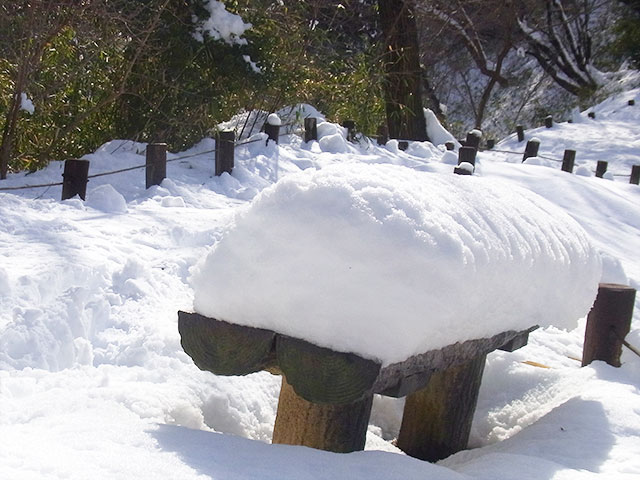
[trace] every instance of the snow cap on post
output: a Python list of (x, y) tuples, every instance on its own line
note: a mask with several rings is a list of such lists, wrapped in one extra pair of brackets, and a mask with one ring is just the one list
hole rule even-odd
[(279, 116), (275, 113), (272, 113), (268, 115), (267, 120), (267, 124), (275, 126), (281, 126), (282, 122)]

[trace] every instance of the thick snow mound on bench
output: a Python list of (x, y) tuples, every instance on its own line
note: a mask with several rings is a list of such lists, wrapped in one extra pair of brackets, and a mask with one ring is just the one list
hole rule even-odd
[(522, 330), (534, 325), (574, 326), (579, 318), (586, 315), (595, 297), (601, 269), (600, 258), (581, 227), (570, 217), (539, 196), (507, 184), (481, 178), (416, 172), (405, 167), (362, 164), (339, 166), (288, 176), (260, 194), (193, 272), (195, 312), (229, 322), (269, 329), (340, 351), (351, 352), (389, 364), (429, 350), (470, 339), (488, 337), (506, 330)]

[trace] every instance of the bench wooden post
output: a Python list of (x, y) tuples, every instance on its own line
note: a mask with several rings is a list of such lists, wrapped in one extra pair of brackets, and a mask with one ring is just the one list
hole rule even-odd
[(630, 178), (630, 184), (634, 184), (636, 185), (640, 184), (640, 165), (633, 165), (632, 168)]
[(549, 115), (544, 118), (544, 124), (546, 128), (552, 128), (553, 126), (553, 117), (550, 115)]
[(299, 396), (283, 377), (272, 441), (279, 444), (300, 445), (338, 453), (345, 453), (363, 450), (365, 445), (366, 435), (372, 404), (373, 394), (368, 394), (363, 399), (347, 404), (322, 404), (310, 402)]
[(397, 444), (408, 455), (424, 460), (432, 462), (445, 458), (452, 454), (467, 448), (468, 441), (485, 363), (486, 355), (481, 355), (475, 359), (433, 374), (427, 386), (417, 392), (407, 396), (402, 423)]
[(522, 125), (517, 125), (516, 128), (517, 138), (519, 142), (525, 141), (524, 140), (525, 138), (524, 129)]
[(615, 367), (619, 367), (623, 341), (625, 336), (629, 333), (633, 314), (636, 293), (635, 289), (624, 285), (610, 284), (600, 284), (595, 302), (587, 317), (587, 321), (583, 351), (582, 366), (586, 366), (595, 360), (601, 360)]
[(65, 161), (64, 166), (62, 191), (61, 200), (66, 200), (72, 198), (77, 195), (83, 200), (85, 200), (86, 194), (86, 188), (88, 181), (89, 160), (71, 159)]

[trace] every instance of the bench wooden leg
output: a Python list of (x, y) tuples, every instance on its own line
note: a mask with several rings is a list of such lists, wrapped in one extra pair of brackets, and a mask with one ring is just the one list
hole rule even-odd
[(371, 393), (361, 400), (346, 405), (322, 404), (312, 403), (297, 395), (283, 376), (272, 442), (282, 444), (301, 445), (333, 452), (345, 453), (364, 449), (368, 423), (370, 415), (373, 397)]
[(434, 374), (425, 388), (407, 396), (402, 423), (397, 444), (408, 455), (424, 460), (432, 462), (442, 459), (467, 447), (472, 422), (485, 363), (486, 354), (471, 361)]

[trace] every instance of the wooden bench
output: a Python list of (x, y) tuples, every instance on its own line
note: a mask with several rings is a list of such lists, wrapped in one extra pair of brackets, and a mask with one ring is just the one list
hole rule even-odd
[(182, 347), (200, 369), (219, 375), (244, 375), (263, 370), (283, 376), (272, 443), (302, 445), (334, 452), (350, 452), (364, 449), (367, 428), (374, 394), (396, 397), (407, 397), (397, 446), (410, 455), (427, 461), (436, 461), (466, 448), (481, 381), (486, 355), (496, 349), (512, 351), (526, 345), (529, 333), (537, 327), (521, 331), (507, 331), (491, 337), (466, 341), (411, 357), (404, 361), (385, 366), (351, 353), (338, 352), (268, 330), (237, 325), (192, 313), (182, 312), (178, 313)]

